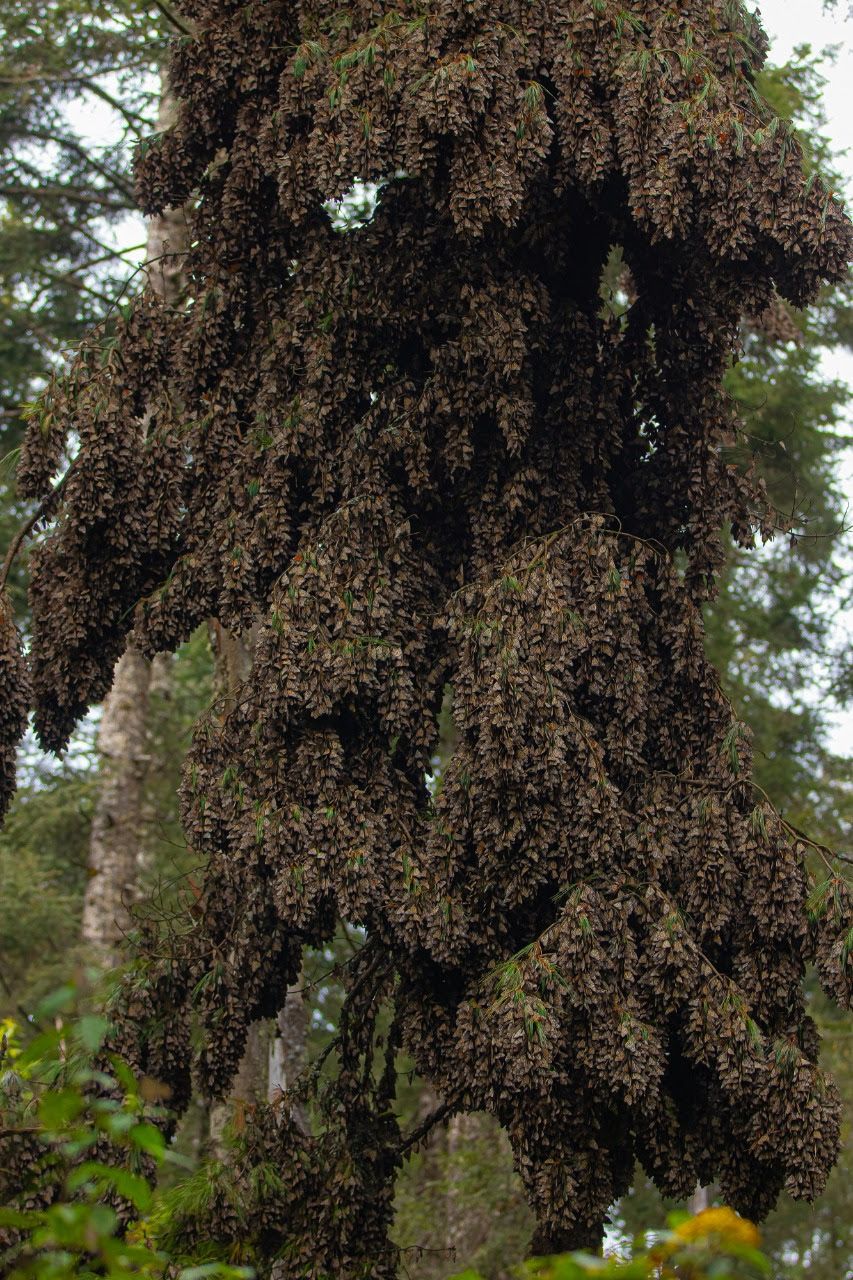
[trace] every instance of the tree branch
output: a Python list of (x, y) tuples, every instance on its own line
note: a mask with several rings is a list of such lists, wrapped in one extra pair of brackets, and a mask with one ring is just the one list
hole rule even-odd
[(66, 200), (72, 203), (83, 205), (95, 205), (101, 208), (124, 213), (137, 208), (136, 204), (119, 203), (106, 197), (78, 187), (64, 186), (60, 184), (49, 184), (38, 187), (24, 184), (0, 184), (0, 195), (9, 197), (38, 198), (43, 199), (53, 197)]
[(111, 309), (115, 304), (114, 300), (102, 292), (74, 278), (74, 272), (65, 273), (55, 272), (44, 266), (38, 266), (34, 268), (35, 273), (58, 284), (66, 285), (79, 292), (88, 294), (96, 298)]
[(408, 1134), (398, 1149), (399, 1154), (403, 1155), (416, 1146), (439, 1124), (453, 1115), (458, 1109), (458, 1100), (443, 1103), (426, 1117), (417, 1127)]
[(184, 23), (184, 21), (162, 0), (154, 0), (155, 6), (158, 10), (166, 19), (174, 29), (184, 35), (194, 37), (196, 33), (194, 29)]
[(136, 246), (119, 250), (99, 239), (88, 227), (81, 223), (77, 224), (55, 211), (51, 213), (57, 225), (65, 230), (72, 236), (82, 236), (106, 255), (113, 255), (119, 258), (135, 250)]
[[(16, 76), (0, 76), (0, 85), (13, 87), (17, 85), (44, 83), (64, 84), (70, 87), (76, 86), (89, 91), (103, 100), (120, 115), (134, 132), (141, 134), (139, 124), (150, 130), (153, 126), (152, 119), (132, 110), (102, 87), (93, 77), (76, 74), (52, 74), (48, 72), (38, 72), (31, 74), (24, 74)], [(114, 68), (102, 67), (95, 74), (126, 71), (128, 67), (120, 65)]]
[(75, 139), (56, 135), (47, 130), (35, 128), (22, 131), (22, 136), (55, 144), (77, 155), (93, 168), (98, 174), (111, 184), (135, 206), (135, 194), (131, 185), (125, 182), (121, 176), (96, 160), (87, 149)]
[(60, 480), (51, 492), (37, 507), (33, 514), (19, 529), (11, 541), (0, 572), (0, 594), (4, 590), (14, 562), (25, 540), (31, 533), (40, 519), (44, 517), (55, 499), (59, 496), (73, 471), (76, 464), (76, 458), (70, 465)]
[(147, 130), (153, 128), (153, 122), (140, 114), (132, 111), (95, 82), (86, 78), (78, 78), (78, 82), (83, 88), (88, 90), (103, 100), (124, 119), (129, 128), (139, 136), (141, 131), (135, 121), (141, 122)]

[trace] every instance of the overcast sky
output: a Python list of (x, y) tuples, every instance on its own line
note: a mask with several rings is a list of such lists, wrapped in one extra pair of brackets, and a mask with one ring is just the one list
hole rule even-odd
[[(847, 207), (853, 211), (853, 21), (849, 15), (853, 4), (841, 0), (827, 13), (821, 0), (764, 0), (758, 7), (766, 30), (772, 41), (771, 60), (778, 65), (788, 60), (796, 46), (808, 43), (815, 52), (835, 46), (832, 60), (827, 62), (824, 71), (827, 81), (824, 97), (825, 110), (828, 119), (827, 132), (839, 154), (838, 169), (846, 176)], [(831, 744), (840, 754), (853, 755), (853, 710), (836, 716)], [(853, 357), (845, 352), (826, 360), (827, 368), (835, 375), (853, 383)], [(844, 467), (845, 485), (853, 507), (853, 416), (846, 427), (852, 445)], [(838, 618), (837, 641), (853, 645), (853, 609)], [(853, 518), (853, 509), (847, 519)]]
[(840, 0), (829, 12), (825, 12), (822, 0), (764, 0), (758, 6), (765, 28), (772, 41), (771, 60), (778, 64), (789, 59), (796, 45), (807, 43), (816, 51), (838, 45), (834, 63), (826, 67), (827, 84), (825, 102), (829, 123), (828, 131), (839, 150), (849, 151), (840, 164), (848, 179), (848, 190), (853, 192), (853, 23), (848, 16), (849, 6), (846, 0)]

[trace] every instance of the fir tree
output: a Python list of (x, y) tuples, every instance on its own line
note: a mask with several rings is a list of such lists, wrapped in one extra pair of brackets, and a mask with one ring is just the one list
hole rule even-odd
[[(804, 963), (812, 957), (833, 996), (850, 1000), (850, 890), (835, 872), (810, 893), (802, 843), (751, 785), (749, 742), (705, 656), (701, 612), (723, 564), (722, 526), (744, 547), (784, 522), (734, 460), (740, 427), (721, 385), (744, 319), (784, 298), (799, 306), (846, 269), (851, 230), (819, 179), (805, 180), (798, 143), (755, 94), (764, 36), (740, 5), (566, 4), (408, 8), (205, 4), (186, 5), (194, 30), (171, 61), (180, 119), (141, 157), (140, 192), (152, 212), (198, 194), (188, 266), (194, 305), (177, 311), (150, 291), (125, 315), (114, 339), (95, 334), (46, 397), (29, 437), (20, 481), (56, 521), (34, 564), (32, 677), (41, 741), (59, 750), (87, 705), (102, 696), (129, 633), (148, 653), (175, 647), (208, 615), (236, 632), (261, 622), (254, 665), (232, 709), (201, 721), (185, 774), (185, 825), (210, 864), (192, 932), (123, 997), (121, 1044), (139, 1071), (168, 1082), (176, 1106), (187, 1099), (191, 1017), (207, 1031), (196, 1069), (206, 1092), (226, 1091), (254, 1019), (275, 1013), (308, 945), (328, 942), (339, 918), (362, 926), (368, 940), (351, 965), (331, 1084), (314, 1072), (320, 1126), (306, 1134), (288, 1109), (262, 1111), (214, 1191), (203, 1228), (223, 1241), (250, 1239), (279, 1274), (393, 1275), (397, 1261), (387, 1234), (395, 1169), (429, 1124), (402, 1138), (391, 1111), (401, 1044), (446, 1100), (439, 1112), (490, 1110), (506, 1129), (546, 1247), (596, 1242), (608, 1207), (629, 1182), (635, 1154), (669, 1195), (716, 1177), (735, 1206), (763, 1215), (783, 1188), (806, 1198), (819, 1192), (837, 1149), (838, 1115), (801, 992)], [(323, 209), (357, 179), (384, 184), (369, 224), (342, 238)], [(424, 785), (447, 685), (458, 738), (442, 789), (432, 798)], [(631, 305), (620, 324), (601, 316), (600, 284), (615, 245), (629, 269)], [(59, 496), (47, 489), (72, 426), (81, 445)], [(7, 680), (19, 712), (25, 701), (10, 638)]]

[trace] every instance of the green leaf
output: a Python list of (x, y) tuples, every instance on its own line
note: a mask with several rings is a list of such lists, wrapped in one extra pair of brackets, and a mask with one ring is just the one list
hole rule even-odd
[(117, 1192), (128, 1201), (142, 1214), (146, 1213), (150, 1207), (152, 1200), (152, 1188), (144, 1177), (124, 1169), (113, 1169), (111, 1175), (111, 1182)]
[(77, 988), (70, 982), (48, 994), (39, 1004), (36, 1010), (36, 1018), (40, 1020), (51, 1020), (61, 1013), (72, 1007), (77, 997)]
[(102, 1129), (113, 1137), (122, 1137), (130, 1132), (138, 1122), (136, 1115), (126, 1110), (105, 1115), (101, 1122)]
[(38, 1113), (40, 1123), (48, 1130), (61, 1130), (75, 1120), (85, 1108), (85, 1102), (79, 1090), (72, 1088), (66, 1088), (45, 1093), (40, 1102)]
[(91, 1053), (95, 1053), (101, 1048), (110, 1024), (106, 1018), (96, 1015), (83, 1015), (76, 1024), (75, 1032), (76, 1036), (84, 1047)]
[(26, 1230), (31, 1228), (42, 1220), (42, 1215), (35, 1212), (23, 1212), (13, 1209), (0, 1206), (0, 1226)]
[(57, 1051), (61, 1036), (59, 1030), (50, 1030), (40, 1034), (26, 1046), (16, 1060), (15, 1065), (18, 1072), (25, 1075), (28, 1069), (43, 1066), (57, 1059)]
[(158, 1159), (162, 1159), (165, 1151), (165, 1140), (159, 1130), (150, 1123), (138, 1123), (131, 1128), (129, 1135), (132, 1145)]
[(117, 1193), (131, 1203), (141, 1213), (145, 1213), (150, 1207), (152, 1199), (152, 1189), (145, 1178), (126, 1169), (112, 1166), (93, 1161), (88, 1161), (72, 1171), (67, 1180), (67, 1186), (70, 1191), (79, 1190), (89, 1185), (93, 1186), (99, 1195), (105, 1187), (113, 1187)]

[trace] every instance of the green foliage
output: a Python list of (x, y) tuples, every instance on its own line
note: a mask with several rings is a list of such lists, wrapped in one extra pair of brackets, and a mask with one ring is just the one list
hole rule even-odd
[[(845, 529), (846, 499), (839, 483), (838, 463), (846, 442), (844, 424), (851, 400), (850, 387), (823, 374), (820, 363), (828, 349), (851, 345), (851, 283), (828, 291), (805, 313), (783, 308), (781, 334), (778, 323), (752, 328), (744, 336), (743, 360), (728, 375), (728, 388), (736, 402), (746, 431), (731, 456), (741, 464), (753, 463), (765, 481), (770, 498), (780, 511), (791, 516), (799, 537), (778, 540), (758, 553), (729, 548), (729, 564), (717, 598), (706, 612), (709, 656), (722, 673), (725, 687), (752, 732), (755, 749), (755, 779), (793, 823), (833, 845), (842, 842), (852, 817), (849, 763), (833, 759), (824, 746), (829, 692), (841, 693), (844, 654), (831, 652), (832, 624), (850, 545)], [(832, 172), (832, 150), (824, 132), (822, 61), (803, 45), (791, 63), (761, 72), (761, 91), (781, 118), (794, 121), (809, 164)]]
[[(121, 1059), (109, 1051), (109, 1024), (84, 984), (69, 983), (51, 993), (39, 1006), (32, 1027), (12, 1028), (7, 1027), (0, 1056), (0, 1185), (8, 1202), (0, 1210), (0, 1269), (12, 1280), (71, 1280), (98, 1275), (108, 1280), (132, 1274), (146, 1280), (163, 1277), (170, 1269), (170, 1258), (151, 1247), (143, 1220), (154, 1204), (153, 1176), (157, 1167), (176, 1160), (157, 1122), (163, 1119), (146, 1081), (137, 1081)], [(182, 1280), (219, 1276), (226, 1280), (244, 1280), (251, 1273), (219, 1263), (182, 1272)]]
[[(465, 1263), (491, 1280), (509, 1275), (509, 1267), (527, 1253), (535, 1224), (513, 1166), (508, 1141), (492, 1117), (480, 1114), (458, 1118), (448, 1131), (440, 1131), (428, 1146), (408, 1160), (398, 1178), (394, 1237), (401, 1249), (407, 1273), (421, 1280), (444, 1280), (451, 1266)], [(428, 1094), (421, 1097), (421, 1110), (425, 1101), (435, 1101)]]
[[(803, 695), (826, 648), (828, 605), (840, 576), (839, 539), (823, 537), (838, 526), (844, 504), (834, 479), (841, 440), (838, 429), (849, 399), (847, 389), (820, 377), (820, 348), (851, 341), (853, 308), (844, 292), (827, 297), (807, 316), (794, 316), (803, 342), (779, 348), (760, 334), (748, 335), (745, 362), (730, 376), (730, 389), (742, 406), (749, 433), (739, 456), (754, 455), (778, 505), (808, 517), (810, 538), (766, 552), (760, 564), (732, 551), (731, 569), (708, 619), (711, 652), (757, 742), (759, 782), (797, 824), (832, 840), (850, 816), (849, 767), (828, 758), (822, 744), (824, 727), (820, 713)], [(8, 983), (3, 1008), (30, 1004), (51, 987), (76, 946), (93, 775), (82, 763), (26, 785), (0, 839), (0, 971)], [(28, 398), (48, 364), (102, 306), (89, 286), (107, 294), (114, 263), (89, 268), (91, 215), (77, 214), (66, 199), (60, 211), (68, 226), (11, 212), (0, 227), (0, 307), (7, 322), (0, 332), (0, 396), (10, 408)], [(501, 1259), (522, 1256), (529, 1224), (510, 1165), (487, 1137), (462, 1155), (439, 1154), (438, 1166), (424, 1155), (411, 1164), (399, 1200), (398, 1239), (422, 1241), (441, 1224), (441, 1205), (452, 1193), (472, 1219), (483, 1213), (493, 1224), (487, 1243), (466, 1256), (489, 1277), (503, 1272)], [(148, 888), (190, 866), (173, 799), (186, 729), (209, 696), (206, 644), (199, 636), (174, 667), (176, 693), (155, 705), (151, 747), (157, 765), (148, 784), (149, 807), (155, 814)], [(845, 1154), (818, 1209), (786, 1204), (769, 1219), (767, 1239), (779, 1277), (799, 1275), (806, 1259), (813, 1280), (837, 1280), (853, 1256), (849, 1131)], [(151, 1273), (142, 1259), (129, 1260), (99, 1199), (119, 1187), (95, 1160), (69, 1201), (59, 1201), (50, 1230), (75, 1267), (81, 1266), (81, 1240), (103, 1269), (116, 1265), (143, 1275), (162, 1273), (163, 1257), (149, 1249)], [(800, 116), (811, 163), (826, 162), (814, 125), (819, 98), (818, 66), (810, 56), (805, 63), (765, 75), (762, 89), (780, 116)], [(325, 1043), (333, 1033), (340, 1001), (338, 988), (317, 978), (349, 953), (344, 939), (332, 952), (312, 957), (312, 1042)], [(558, 1277), (649, 1275), (647, 1259), (602, 1262), (572, 1258), (530, 1269), (530, 1275)], [(849, 1033), (820, 1003), (814, 1010), (828, 1038), (828, 1062), (848, 1097), (853, 1083)], [(88, 5), (43, 6), (32, 18), (46, 33), (40, 57), (51, 47), (50, 22), (62, 15), (83, 23)], [(83, 1124), (71, 1095), (59, 1091), (42, 1116), (56, 1125)], [(375, 196), (365, 190), (340, 206), (340, 225), (368, 220)], [(40, 262), (49, 272), (66, 259), (74, 264), (65, 281), (43, 278), (34, 292), (29, 267)], [(10, 489), (0, 497), (0, 542), (20, 515)], [(147, 36), (126, 14), (117, 28), (129, 42)], [(206, 1188), (203, 1179), (179, 1187), (185, 1206)], [(713, 1256), (714, 1276), (733, 1275), (727, 1257)], [(643, 1201), (642, 1224), (658, 1219), (659, 1204)], [(128, 59), (124, 88), (133, 92), (133, 63)], [(446, 1254), (441, 1255), (432, 1274), (446, 1275)], [(81, 57), (72, 44), (62, 45), (61, 57)], [(21, 1271), (38, 1277), (80, 1271)], [(17, 424), (12, 424), (6, 450), (17, 443)], [(65, 168), (65, 178), (74, 182), (81, 173)]]
[[(225, 1262), (204, 1241), (204, 1221), (214, 1202), (238, 1215), (280, 1181), (274, 1166), (258, 1166), (243, 1186), (223, 1162), (206, 1163), (163, 1196), (154, 1189), (155, 1174), (169, 1165), (186, 1165), (163, 1137), (163, 1115), (149, 1081), (137, 1081), (120, 1058), (109, 1051), (109, 1021), (98, 1012), (96, 993), (80, 981), (66, 983), (41, 1002), (31, 1026), (5, 1024), (0, 1061), (0, 1144), (3, 1160), (2, 1183), (22, 1176), (14, 1167), (25, 1141), (31, 1159), (24, 1186), (0, 1210), (0, 1267), (13, 1280), (77, 1280), (96, 1275), (112, 1280), (132, 1274), (144, 1280), (160, 1280), (167, 1275), (184, 1280), (250, 1280), (252, 1269)], [(668, 1230), (636, 1241), (628, 1257), (593, 1257), (581, 1254), (532, 1261), (513, 1273), (530, 1280), (579, 1280), (592, 1275), (607, 1280), (638, 1280), (656, 1276), (701, 1280), (757, 1280), (770, 1272), (754, 1227), (727, 1209), (714, 1209), (698, 1216), (672, 1215)], [(484, 1239), (475, 1250), (475, 1265), (494, 1275), (511, 1242), (501, 1224), (506, 1205), (491, 1195), (483, 1161), (467, 1154), (448, 1165), (449, 1180), (444, 1189), (465, 1203), (479, 1202)], [(174, 1227), (191, 1219), (199, 1223), (198, 1243), (190, 1258), (182, 1256)], [(479, 1269), (461, 1272), (456, 1280), (479, 1280)], [(447, 1253), (436, 1274), (447, 1274)], [(482, 1135), (492, 1144), (494, 1133)]]
[[(18, 1014), (20, 1007), (29, 1010), (63, 978), (79, 954), (81, 916), (87, 877), (87, 860), (91, 820), (98, 775), (93, 723), (86, 723), (61, 766), (24, 756), (19, 787), (0, 835), (0, 1016)], [(152, 688), (149, 703), (149, 765), (144, 780), (140, 894), (140, 912), (168, 923), (198, 859), (187, 848), (179, 820), (178, 799), (181, 760), (193, 721), (211, 703), (211, 656), (206, 634), (203, 628), (171, 659), (166, 679)]]
[(73, 758), (53, 771), (32, 768), (18, 791), (0, 835), (0, 1015), (18, 1016), (19, 1006), (28, 1009), (51, 990), (66, 973), (78, 947), (94, 780), (90, 761), (81, 743)]
[[(602, 1257), (579, 1253), (528, 1262), (514, 1273), (525, 1280), (586, 1280), (589, 1276), (601, 1280), (650, 1280), (654, 1277), (669, 1280), (757, 1280), (772, 1273), (769, 1261), (759, 1249), (759, 1235), (753, 1225), (726, 1208), (708, 1210), (694, 1217), (681, 1213), (670, 1215), (668, 1230), (652, 1234), (650, 1244), (647, 1234), (637, 1239), (627, 1257), (619, 1255)], [(469, 1270), (454, 1276), (452, 1280), (482, 1280), (477, 1271)]]
[[(134, 0), (61, 0), (9, 0), (0, 13), (0, 394), (3, 445), (0, 451), (0, 545), (6, 545), (26, 514), (14, 491), (14, 465), (23, 432), (22, 407), (32, 400), (71, 348), (122, 292), (134, 269), (133, 243), (141, 237), (131, 218), (135, 211), (130, 168), (132, 142), (154, 124), (159, 87), (157, 73), (165, 49), (167, 25), (157, 5)], [(94, 106), (101, 121), (113, 119), (103, 141), (88, 138), (76, 121)], [(19, 566), (11, 576), (16, 608), (25, 606), (25, 579)]]

